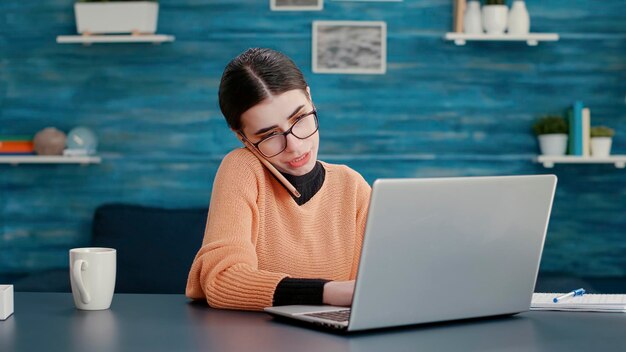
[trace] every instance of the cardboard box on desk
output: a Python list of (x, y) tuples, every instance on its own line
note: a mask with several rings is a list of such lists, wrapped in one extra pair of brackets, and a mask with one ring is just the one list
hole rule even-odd
[(13, 285), (0, 285), (0, 320), (5, 320), (13, 314), (14, 310), (13, 287)]

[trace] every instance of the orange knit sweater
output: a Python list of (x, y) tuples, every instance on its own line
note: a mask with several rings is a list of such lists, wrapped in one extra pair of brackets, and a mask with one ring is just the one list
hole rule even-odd
[(327, 173), (322, 187), (308, 202), (299, 206), (285, 189), (249, 150), (243, 148), (232, 151), (223, 159), (215, 178), (204, 239), (201, 247), (192, 264), (187, 283), (186, 294), (191, 299), (206, 299), (210, 306), (220, 308), (258, 310), (272, 305), (274, 292), (279, 282), (286, 277), (303, 278), (319, 278), (331, 280), (350, 280), (356, 277), (371, 188), (358, 173), (346, 166), (321, 162)]

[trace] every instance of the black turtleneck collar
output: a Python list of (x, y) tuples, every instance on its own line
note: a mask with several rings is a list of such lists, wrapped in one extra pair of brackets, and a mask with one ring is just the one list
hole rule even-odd
[(302, 205), (309, 201), (322, 187), (325, 177), (325, 170), (321, 163), (317, 161), (313, 169), (305, 175), (297, 176), (280, 172), (298, 191), (301, 195), (300, 199), (292, 195), (292, 196), (298, 205)]

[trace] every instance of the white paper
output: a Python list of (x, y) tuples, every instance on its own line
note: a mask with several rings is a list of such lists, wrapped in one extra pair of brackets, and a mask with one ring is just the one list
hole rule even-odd
[(549, 310), (570, 311), (589, 312), (593, 311), (598, 312), (626, 312), (626, 294), (585, 294), (581, 296), (571, 297), (554, 304), (553, 298), (563, 295), (565, 293), (534, 293), (532, 299), (530, 310)]

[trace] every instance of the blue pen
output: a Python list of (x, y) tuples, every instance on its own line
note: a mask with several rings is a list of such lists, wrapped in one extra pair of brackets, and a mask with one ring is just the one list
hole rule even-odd
[(554, 303), (557, 303), (562, 300), (570, 297), (581, 296), (586, 292), (583, 288), (582, 288), (575, 290), (568, 293), (564, 295), (557, 297), (556, 296), (553, 300)]

